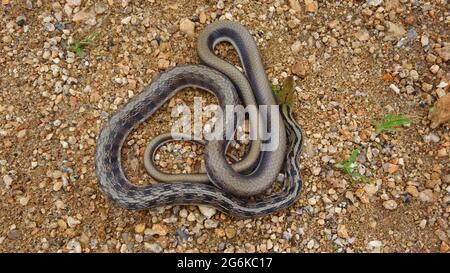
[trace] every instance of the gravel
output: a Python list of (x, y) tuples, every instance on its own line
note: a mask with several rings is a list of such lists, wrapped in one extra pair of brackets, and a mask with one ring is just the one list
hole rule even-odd
[[(301, 0), (237, 1), (96, 1), (67, 0), (54, 3), (47, 1), (2, 1), (3, 21), (0, 30), (0, 170), (0, 219), (0, 251), (17, 252), (441, 252), (449, 252), (450, 183), (449, 164), (449, 76), (450, 41), (448, 29), (449, 13), (446, 1), (323, 1)], [(302, 127), (305, 140), (301, 160), (303, 187), (300, 199), (290, 208), (259, 219), (237, 219), (208, 206), (170, 206), (141, 211), (128, 211), (116, 206), (102, 192), (95, 177), (94, 160), (96, 138), (105, 121), (116, 111), (142, 90), (158, 73), (176, 65), (198, 63), (195, 46), (198, 35), (208, 23), (225, 19), (239, 21), (248, 27), (260, 49), (270, 82), (281, 85), (287, 76), (293, 75), (297, 84), (293, 107), (294, 117)], [(194, 97), (202, 95), (204, 105), (216, 102), (214, 97), (200, 90), (186, 89), (163, 105), (149, 121), (132, 132), (125, 142), (122, 157), (125, 173), (133, 184), (150, 185), (155, 183), (144, 170), (142, 154), (148, 141), (161, 133), (168, 132), (175, 121), (171, 114), (177, 105), (193, 105)], [(159, 148), (157, 164), (164, 172), (195, 173), (204, 169), (203, 146), (194, 143), (174, 142)], [(387, 114), (409, 115), (413, 123), (375, 136), (375, 123)], [(366, 178), (356, 181), (333, 166), (349, 157), (354, 148), (361, 151), (354, 168)], [(86, 55), (82, 58), (70, 50), (70, 44), (98, 32), (98, 37), (83, 49)], [(218, 45), (215, 52), (223, 58), (237, 64), (239, 58), (229, 45)], [(242, 158), (248, 145), (243, 141), (228, 151), (233, 157)]]

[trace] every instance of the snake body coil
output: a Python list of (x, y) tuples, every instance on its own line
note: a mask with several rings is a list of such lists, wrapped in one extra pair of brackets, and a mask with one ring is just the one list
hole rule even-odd
[[(181, 89), (188, 87), (196, 87), (210, 92), (215, 95), (222, 109), (227, 105), (236, 105), (240, 96), (245, 105), (276, 105), (256, 44), (248, 31), (239, 24), (226, 21), (213, 23), (205, 28), (198, 40), (199, 57), (205, 65), (184, 65), (175, 67), (160, 75), (107, 121), (97, 140), (96, 159), (96, 171), (99, 182), (104, 192), (120, 206), (129, 209), (143, 209), (158, 206), (180, 204), (204, 204), (213, 206), (224, 212), (241, 217), (253, 217), (269, 214), (292, 205), (299, 195), (301, 188), (301, 181), (298, 164), (302, 140), (301, 130), (293, 118), (289, 105), (281, 105), (281, 116), (275, 117), (276, 123), (270, 124), (270, 111), (266, 118), (265, 123), (270, 130), (278, 132), (278, 149), (271, 151), (260, 151), (260, 141), (253, 141), (249, 153), (240, 166), (230, 166), (225, 159), (226, 140), (207, 141), (205, 149), (205, 159), (207, 175), (197, 176), (198, 180), (208, 179), (213, 184), (195, 183), (189, 175), (176, 177), (178, 183), (161, 183), (150, 186), (138, 186), (131, 184), (125, 176), (121, 164), (121, 149), (126, 138), (131, 131), (146, 120), (162, 105)], [(232, 65), (213, 54), (214, 45), (223, 41), (230, 42), (238, 52), (245, 71), (245, 76)], [(260, 194), (271, 186), (284, 166), (286, 177), (282, 190), (271, 195), (251, 200), (246, 197)], [(160, 174), (159, 180), (171, 180), (169, 175)], [(229, 129), (229, 124), (225, 121), (224, 129)], [(242, 170), (251, 171), (247, 174), (241, 174)]]

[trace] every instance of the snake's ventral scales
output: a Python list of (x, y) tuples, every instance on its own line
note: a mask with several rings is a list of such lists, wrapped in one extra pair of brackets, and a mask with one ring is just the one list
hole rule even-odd
[[(153, 152), (165, 142), (170, 141), (171, 137), (166, 135), (158, 137), (151, 142), (145, 152), (145, 165), (150, 175), (160, 182), (156, 185), (146, 186), (132, 185), (125, 176), (121, 163), (121, 148), (128, 134), (147, 119), (161, 106), (180, 90), (189, 87), (196, 87), (207, 91), (215, 95), (222, 109), (227, 105), (237, 105), (240, 99), (244, 105), (269, 106), (277, 105), (271, 90), (256, 43), (247, 29), (238, 23), (227, 21), (220, 21), (208, 25), (200, 35), (197, 44), (198, 55), (204, 65), (179, 65), (161, 74), (123, 107), (113, 114), (104, 126), (98, 138), (95, 159), (97, 177), (104, 193), (120, 206), (129, 209), (144, 209), (158, 206), (184, 204), (201, 204), (213, 206), (226, 213), (241, 217), (253, 217), (266, 215), (291, 206), (300, 194), (302, 183), (299, 171), (299, 156), (302, 145), (302, 135), (300, 127), (294, 120), (290, 106), (286, 104), (281, 105), (276, 115), (271, 118), (270, 112), (262, 117), (271, 130), (278, 130), (278, 148), (271, 151), (261, 149), (262, 142), (258, 140), (251, 141), (250, 148), (245, 158), (232, 166), (227, 162), (225, 154), (228, 140), (213, 140), (205, 142), (205, 158), (206, 174), (189, 174), (175, 175), (163, 173), (157, 170), (153, 162)], [(214, 46), (223, 41), (231, 43), (239, 55), (244, 71), (240, 72), (235, 66), (221, 59), (214, 54)], [(262, 194), (276, 182), (279, 173), (284, 173), (285, 177), (281, 189), (269, 195)], [(231, 125), (225, 120), (224, 127)], [(271, 119), (277, 121), (270, 124)]]

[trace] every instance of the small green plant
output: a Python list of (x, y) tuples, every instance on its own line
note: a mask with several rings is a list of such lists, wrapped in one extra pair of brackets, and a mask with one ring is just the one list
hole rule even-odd
[(382, 120), (376, 125), (375, 134), (377, 135), (384, 131), (392, 132), (396, 131), (395, 127), (403, 125), (411, 124), (411, 120), (407, 117), (402, 115), (395, 115), (389, 114), (384, 116)]
[(84, 39), (80, 40), (75, 40), (70, 46), (70, 51), (74, 52), (76, 54), (81, 58), (83, 58), (85, 55), (84, 48), (88, 45), (94, 40), (96, 39), (99, 33), (97, 32), (88, 36)]
[(281, 88), (277, 85), (272, 85), (272, 91), (279, 104), (285, 104), (290, 105), (293, 103), (295, 92), (295, 82), (293, 77), (289, 76), (284, 80), (283, 85)]
[(343, 161), (334, 165), (336, 169), (342, 170), (347, 175), (354, 180), (358, 180), (361, 179), (365, 181), (366, 177), (362, 175), (356, 170), (355, 169), (357, 165), (355, 162), (360, 153), (359, 149), (354, 149), (351, 154), (349, 158), (349, 159)]

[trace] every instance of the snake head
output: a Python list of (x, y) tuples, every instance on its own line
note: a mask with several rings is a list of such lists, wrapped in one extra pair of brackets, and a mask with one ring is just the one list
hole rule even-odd
[(284, 81), (281, 90), (278, 86), (274, 86), (273, 85), (272, 90), (278, 103), (278, 104), (291, 106), (293, 102), (294, 98), (295, 90), (295, 81), (293, 77), (294, 76), (288, 76)]

